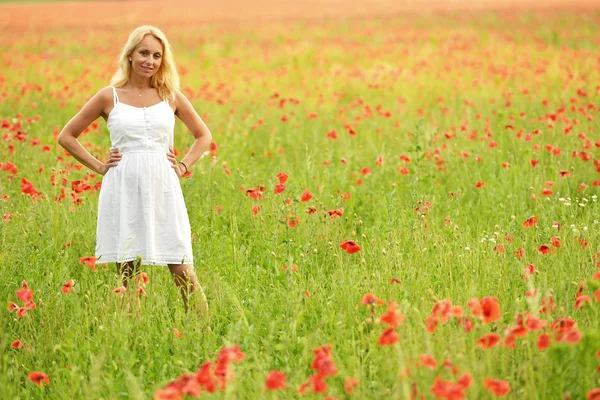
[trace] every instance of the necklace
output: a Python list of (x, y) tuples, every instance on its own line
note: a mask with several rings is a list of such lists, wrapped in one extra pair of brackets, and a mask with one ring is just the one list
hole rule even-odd
[(138, 91), (134, 89), (129, 89), (131, 90), (139, 94), (138, 95), (138, 96), (142, 96), (145, 93), (153, 89), (152, 87), (151, 87), (147, 89), (142, 91), (143, 92), (138, 92)]

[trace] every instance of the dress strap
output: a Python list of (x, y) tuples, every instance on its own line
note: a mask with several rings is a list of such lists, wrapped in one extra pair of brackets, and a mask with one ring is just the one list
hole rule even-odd
[(119, 99), (115, 88), (114, 86), (112, 87), (113, 91), (113, 95), (114, 105), (116, 105), (119, 101)]

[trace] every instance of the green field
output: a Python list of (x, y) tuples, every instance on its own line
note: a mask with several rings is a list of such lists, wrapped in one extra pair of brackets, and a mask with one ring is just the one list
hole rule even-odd
[[(79, 258), (94, 255), (98, 192), (93, 185), (101, 180), (58, 147), (56, 135), (84, 102), (109, 81), (130, 28), (48, 29), (41, 35), (32, 30), (7, 34), (0, 44), (0, 226), (0, 298), (23, 306), (16, 294), (25, 279), (37, 305), (21, 318), (7, 310), (0, 312), (0, 397), (8, 399), (50, 398), (147, 399), (183, 373), (194, 373), (224, 347), (237, 345), (245, 355), (224, 387), (205, 397), (227, 399), (298, 398), (298, 388), (318, 371), (311, 369), (315, 348), (329, 344), (337, 372), (326, 377), (326, 394), (307, 389), (304, 398), (349, 398), (343, 383), (350, 377), (359, 380), (352, 397), (363, 399), (448, 398), (493, 399), (484, 382), (487, 377), (508, 382), (512, 399), (582, 399), (599, 384), (600, 316), (600, 282), (594, 277), (599, 265), (600, 93), (599, 13), (455, 13), (234, 24), (170, 25), (162, 27), (174, 46), (183, 90), (211, 130), (216, 151), (192, 166), (193, 176), (181, 181), (192, 228), (196, 271), (209, 301), (210, 317), (205, 322), (186, 312), (167, 268), (147, 266), (147, 297), (128, 290), (122, 299), (111, 291), (120, 285), (112, 263), (86, 267)], [(396, 303), (405, 320), (393, 330), (400, 336), (396, 344), (379, 345), (386, 306), (360, 305), (365, 293)], [(106, 160), (111, 142), (103, 119), (78, 139), (97, 159)], [(473, 316), (470, 299), (496, 297), (502, 314), (496, 319)], [(454, 384), (466, 372), (473, 380), (452, 398), (431, 390), (437, 378)], [(176, 146), (181, 158), (194, 139), (179, 120), (176, 126)], [(286, 389), (268, 391), (264, 380), (272, 369), (286, 374)], [(486, 350), (476, 345), (488, 333), (499, 334), (500, 344)], [(31, 371), (44, 371), (51, 384), (38, 387), (27, 378)], [(289, 176), (284, 193), (274, 194), (280, 171)], [(251, 199), (245, 191), (264, 184), (263, 199)], [(339, 246), (351, 239), (361, 250), (350, 255)], [(32, 183), (39, 196), (23, 194), (22, 179)], [(547, 333), (550, 345), (539, 351), (538, 340)], [(74, 290), (66, 295), (60, 288), (73, 278)], [(76, 194), (77, 179), (92, 187)], [(463, 309), (444, 309), (444, 304), (444, 299)], [(534, 215), (538, 223), (528, 228), (523, 224)], [(426, 328), (433, 320), (439, 322), (433, 334)], [(10, 345), (18, 338), (24, 347), (15, 350)], [(314, 196), (301, 202), (305, 189)], [(66, 197), (57, 202), (64, 186)]]

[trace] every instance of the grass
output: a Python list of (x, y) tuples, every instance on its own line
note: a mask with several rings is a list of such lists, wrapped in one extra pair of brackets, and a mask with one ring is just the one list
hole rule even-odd
[[(191, 315), (187, 315), (166, 268), (144, 267), (151, 281), (133, 316), (122, 305), (138, 297), (131, 289), (122, 300), (110, 292), (119, 285), (113, 265), (98, 264), (95, 271), (78, 261), (94, 252), (98, 190), (80, 193), (81, 205), (53, 200), (61, 191), (61, 179), (99, 181), (59, 148), (54, 136), (89, 96), (108, 83), (128, 30), (123, 28), (110, 33), (48, 27), (45, 35), (11, 33), (3, 41), (0, 117), (11, 125), (1, 129), (0, 163), (13, 162), (19, 172), (0, 171), (0, 211), (8, 221), (0, 224), (0, 293), (7, 304), (26, 279), (38, 307), (21, 319), (6, 311), (0, 312), (0, 392), (3, 398), (147, 398), (183, 373), (194, 372), (226, 346), (238, 345), (246, 359), (232, 367), (236, 374), (214, 398), (297, 398), (297, 388), (312, 374), (313, 349), (329, 343), (338, 374), (326, 379), (329, 395), (345, 399), (344, 380), (357, 377), (356, 398), (405, 398), (414, 391), (431, 399), (435, 377), (454, 382), (457, 378), (441, 363), (446, 359), (473, 378), (467, 398), (493, 398), (483, 384), (487, 376), (510, 383), (509, 399), (582, 398), (598, 385), (599, 303), (594, 299), (598, 241), (598, 215), (595, 159), (598, 154), (597, 17), (579, 13), (509, 15), (492, 12), (383, 18), (303, 20), (259, 24), (217, 24), (183, 28), (174, 21), (163, 27), (175, 48), (183, 89), (212, 131), (217, 157), (205, 157), (192, 167), (193, 177), (181, 181), (193, 231), (195, 267), (211, 306), (210, 333)], [(543, 332), (554, 335), (549, 325), (561, 316), (575, 319), (582, 339), (573, 344), (553, 342), (544, 352), (537, 349), (538, 331), (517, 340), (514, 350), (501, 345), (481, 350), (475, 343), (486, 333), (504, 334), (521, 312), (531, 312), (549, 323)], [(359, 304), (366, 293), (397, 303), (406, 320), (398, 326), (399, 342), (390, 346), (378, 346), (385, 306), (373, 309)], [(424, 323), (435, 303), (445, 298), (462, 307), (475, 326), (468, 334), (455, 316), (429, 334)], [(488, 325), (471, 315), (469, 299), (496, 296), (502, 317)], [(110, 140), (103, 120), (79, 139), (99, 159), (107, 157)], [(280, 370), (287, 375), (287, 389), (270, 393), (263, 386), (270, 370)], [(175, 146), (182, 153), (191, 145), (192, 135), (177, 121)], [(39, 388), (26, 378), (31, 371), (44, 371), (51, 385)], [(21, 192), (21, 178), (29, 180), (44, 197), (35, 200)], [(574, 306), (580, 280), (592, 302), (577, 310)], [(244, 190), (263, 184), (266, 189), (262, 200), (250, 200)], [(273, 193), (279, 171), (290, 175), (284, 193)], [(541, 302), (551, 296), (558, 308), (550, 314), (538, 314)], [(433, 355), (439, 364), (433, 369), (419, 366), (420, 354)], [(348, 255), (339, 245), (346, 240), (354, 240), (362, 250)], [(537, 272), (526, 282), (522, 272), (527, 264), (534, 264)], [(60, 287), (73, 278), (75, 291), (63, 295)], [(538, 224), (526, 230), (522, 222), (535, 214)], [(299, 201), (305, 188), (314, 195), (308, 202)], [(333, 219), (327, 211), (342, 208), (343, 216)], [(544, 243), (555, 251), (545, 255), (537, 250)], [(19, 351), (9, 346), (17, 338), (24, 344)], [(560, 237), (561, 247), (550, 246), (552, 236)], [(250, 211), (255, 203), (262, 207), (256, 216)], [(287, 222), (299, 218), (299, 224), (292, 229)], [(513, 254), (520, 248), (525, 250), (522, 259)], [(338, 139), (326, 137), (335, 128)], [(545, 186), (554, 193), (541, 195)], [(537, 297), (525, 296), (537, 288)]]

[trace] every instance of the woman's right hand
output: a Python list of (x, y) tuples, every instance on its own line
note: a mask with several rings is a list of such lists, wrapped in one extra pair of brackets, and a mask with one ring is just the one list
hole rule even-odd
[(109, 157), (107, 161), (100, 167), (100, 169), (99, 173), (104, 176), (108, 171), (111, 168), (117, 166), (119, 161), (120, 161), (122, 156), (119, 150), (115, 148), (111, 148)]

